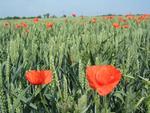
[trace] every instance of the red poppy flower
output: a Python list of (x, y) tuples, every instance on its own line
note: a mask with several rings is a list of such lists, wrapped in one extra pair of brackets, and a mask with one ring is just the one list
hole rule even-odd
[(128, 21), (122, 17), (118, 17), (119, 22), (124, 22), (124, 23)]
[(114, 16), (104, 16), (104, 18), (110, 20), (114, 19)]
[(26, 78), (31, 84), (36, 85), (42, 85), (50, 83), (52, 80), (52, 71), (48, 70), (41, 70), (39, 71), (33, 70), (29, 71), (27, 71), (26, 74)]
[(34, 23), (38, 23), (38, 18), (37, 17), (33, 19)]
[(125, 25), (123, 25), (122, 28), (127, 28), (131, 27), (127, 24)]
[(47, 29), (52, 28), (53, 27), (53, 23), (49, 22), (46, 24)]
[(16, 27), (17, 29), (21, 28), (21, 25), (17, 24), (16, 23)]
[(119, 23), (113, 23), (113, 27), (117, 29), (117, 28), (121, 28), (120, 27)]
[(25, 28), (29, 27), (28, 26), (28, 24), (24, 22), (21, 22), (21, 26)]
[(29, 33), (31, 31), (28, 29), (26, 29), (26, 32)]
[(121, 76), (122, 76), (120, 71), (113, 66), (109, 65), (104, 65), (100, 66), (90, 66), (86, 68), (86, 76), (89, 83), (89, 86), (94, 89), (98, 91), (97, 92), (100, 94), (98, 95), (105, 96), (110, 93), (112, 92), (112, 91), (116, 86), (119, 82), (121, 78)]
[(134, 19), (134, 16), (132, 14), (128, 14), (127, 16), (126, 14), (126, 18), (130, 20)]

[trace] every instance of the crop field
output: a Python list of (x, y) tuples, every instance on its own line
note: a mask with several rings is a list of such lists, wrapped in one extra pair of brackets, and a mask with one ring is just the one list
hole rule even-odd
[[(125, 16), (109, 16), (87, 17), (74, 17), (58, 18), (40, 19), (36, 18), (32, 19), (4, 20), (0, 20), (0, 113), (150, 113), (150, 15), (132, 16), (134, 15), (127, 15)], [(107, 83), (107, 88), (105, 82), (108, 78), (103, 81), (105, 86), (102, 90), (100, 78), (96, 78), (99, 72), (93, 71), (94, 70), (92, 66), (99, 66), (98, 68), (108, 66), (117, 68), (118, 75), (114, 76), (120, 76), (114, 86), (112, 86)], [(43, 80), (42, 75), (46, 75), (44, 70), (46, 70), (51, 76), (50, 80)], [(111, 75), (115, 73), (113, 70), (109, 74)], [(90, 78), (94, 73), (96, 73), (96, 77), (94, 76)], [(28, 73), (32, 77), (28, 79)], [(108, 72), (107, 71), (101, 74), (104, 75)], [(33, 77), (35, 74), (39, 79)], [(96, 79), (94, 82), (91, 80)]]

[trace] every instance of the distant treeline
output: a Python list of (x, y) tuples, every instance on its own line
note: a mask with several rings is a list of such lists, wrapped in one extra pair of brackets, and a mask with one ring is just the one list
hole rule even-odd
[[(18, 19), (32, 19), (36, 17), (32, 16), (34, 17), (22, 17), (16, 16), (12, 17), (8, 16), (9, 17), (0, 18), (1, 20), (5, 20)], [(38, 18), (41, 18), (41, 16), (38, 16)]]
[[(47, 14), (36, 16), (27, 17), (23, 16), (24, 17), (15, 16), (11, 17), (13, 16), (3, 17), (5, 18), (0, 18), (0, 20), (5, 20), (18, 19), (32, 19), (36, 17), (39, 18), (58, 18), (54, 15), (52, 16), (51, 17), (49, 13), (45, 13)], [(62, 15), (65, 17), (66, 17), (66, 15)]]
[[(42, 16), (41, 15), (37, 16), (25, 17), (26, 16), (22, 17), (16, 16), (10, 17), (10, 16), (2, 18), (0, 18), (0, 20), (5, 20), (18, 19), (32, 19), (36, 17), (39, 18), (57, 18), (57, 16), (55, 15), (51, 16), (49, 15), (51, 14), (47, 13)], [(120, 14), (119, 15), (113, 14), (107, 14), (105, 15), (96, 15), (99, 16), (113, 16), (111, 15), (118, 16), (124, 16)], [(67, 15), (63, 14), (65, 15), (60, 16), (63, 17), (67, 17)], [(134, 14), (138, 16), (141, 15), (143, 14), (141, 14)]]

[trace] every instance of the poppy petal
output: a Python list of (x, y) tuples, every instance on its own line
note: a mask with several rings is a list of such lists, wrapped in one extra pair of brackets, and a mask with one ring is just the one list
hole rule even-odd
[(92, 75), (95, 75), (95, 71), (97, 67), (91, 66), (90, 66), (86, 68), (86, 76), (89, 83), (89, 86), (93, 88), (94, 89), (96, 89), (98, 86), (95, 80), (95, 76)]
[(111, 65), (102, 65), (100, 66), (88, 66), (86, 69), (86, 76), (90, 87), (94, 89), (95, 90), (97, 90), (99, 94), (103, 96), (109, 94), (116, 86), (119, 82), (121, 78), (121, 76), (122, 76), (120, 71), (113, 66)]
[(112, 91), (116, 86), (119, 82), (120, 81), (117, 81), (113, 83), (108, 85), (100, 86), (97, 90), (98, 94), (102, 96), (105, 96), (112, 92)]
[(31, 84), (36, 85), (48, 84), (49, 83), (52, 81), (52, 72), (48, 70), (40, 70), (42, 71), (30, 70), (32, 71), (27, 71), (26, 74), (26, 78)]

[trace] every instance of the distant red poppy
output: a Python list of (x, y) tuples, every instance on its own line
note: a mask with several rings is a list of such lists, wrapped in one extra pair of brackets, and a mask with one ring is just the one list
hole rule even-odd
[(117, 28), (121, 28), (120, 27), (119, 23), (113, 23), (113, 27), (117, 29)]
[(127, 28), (131, 27), (127, 24), (126, 24), (121, 27), (123, 28)]
[(116, 87), (120, 80), (122, 76), (120, 71), (113, 66), (111, 65), (104, 65), (100, 66), (90, 66), (86, 68), (86, 76), (90, 87), (97, 91), (100, 94), (98, 95), (105, 96), (112, 92), (112, 90)]
[(114, 19), (114, 16), (104, 16), (104, 18), (110, 20)]
[(27, 71), (26, 73), (26, 77), (27, 81), (28, 81), (33, 85), (42, 85), (50, 83), (52, 80), (52, 71), (48, 70), (40, 70), (38, 71), (34, 70), (30, 70), (32, 71)]
[(126, 14), (126, 18), (130, 20), (134, 19), (134, 16), (132, 14), (128, 14), (127, 16)]
[(18, 29), (22, 27), (21, 26), (20, 24), (16, 24), (16, 28)]
[(26, 32), (29, 33), (30, 32), (29, 29), (26, 29)]
[(49, 22), (47, 23), (46, 24), (46, 28), (48, 29), (53, 27), (53, 23)]
[(21, 26), (24, 28), (27, 28), (28, 26), (28, 24), (24, 22), (21, 22)]
[(123, 22), (124, 23), (128, 21), (122, 17), (118, 17), (119, 22)]
[(33, 19), (34, 24), (35, 23), (38, 23), (39, 19), (37, 17)]

